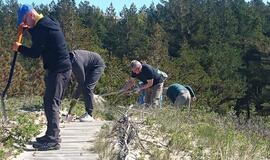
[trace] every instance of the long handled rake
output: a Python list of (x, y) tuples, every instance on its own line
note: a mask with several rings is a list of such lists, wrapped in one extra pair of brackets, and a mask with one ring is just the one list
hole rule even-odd
[[(2, 93), (1, 100), (2, 108), (3, 118), (3, 122), (4, 124), (7, 120), (8, 119), (6, 110), (5, 101), (6, 95), (9, 88), (11, 84), (14, 71), (15, 67), (15, 65), (17, 57), (17, 51), (15, 52), (14, 53), (13, 59), (11, 63), (11, 67), (10, 70), (7, 84), (5, 88)], [(23, 32), (23, 28), (24, 27), (20, 26), (18, 28), (17, 38), (16, 42), (17, 42), (21, 43), (22, 39)]]

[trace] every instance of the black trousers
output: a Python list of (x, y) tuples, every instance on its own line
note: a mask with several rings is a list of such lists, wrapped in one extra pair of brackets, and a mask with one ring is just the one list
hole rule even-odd
[(46, 86), (44, 97), (43, 96), (44, 103), (43, 105), (47, 122), (47, 126), (46, 135), (49, 139), (49, 140), (53, 142), (57, 142), (59, 137), (60, 129), (59, 125), (60, 121), (59, 113), (61, 101), (63, 97), (65, 88), (66, 88), (70, 79), (71, 75), (71, 70), (67, 70), (69, 71), (59, 73), (55, 72), (47, 71), (46, 75), (45, 76), (45, 88)]
[(84, 98), (85, 105), (85, 109), (88, 114), (92, 116), (93, 106), (93, 95), (94, 89), (103, 72), (105, 67), (97, 67), (93, 69), (86, 72), (85, 81), (82, 88), (81, 87)]

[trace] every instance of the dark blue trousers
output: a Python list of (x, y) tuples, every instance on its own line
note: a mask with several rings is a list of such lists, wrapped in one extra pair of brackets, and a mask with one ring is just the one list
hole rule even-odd
[(62, 72), (60, 73), (48, 71), (47, 72), (45, 76), (45, 88), (46, 86), (44, 97), (43, 96), (44, 103), (43, 107), (44, 107), (45, 114), (47, 121), (47, 125), (46, 136), (53, 142), (57, 142), (59, 137), (60, 129), (59, 125), (60, 121), (59, 113), (61, 101), (63, 97), (65, 88), (66, 88), (70, 79), (71, 75), (71, 70), (67, 70), (69, 71)]

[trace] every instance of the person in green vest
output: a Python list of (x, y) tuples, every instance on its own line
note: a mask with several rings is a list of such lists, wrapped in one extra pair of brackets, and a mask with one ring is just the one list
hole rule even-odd
[(189, 110), (191, 107), (191, 100), (196, 101), (196, 97), (194, 92), (192, 88), (191, 87), (187, 85), (183, 85), (176, 83), (175, 83), (171, 85), (167, 88), (166, 94), (167, 96), (173, 104), (173, 105), (177, 107), (188, 106)]

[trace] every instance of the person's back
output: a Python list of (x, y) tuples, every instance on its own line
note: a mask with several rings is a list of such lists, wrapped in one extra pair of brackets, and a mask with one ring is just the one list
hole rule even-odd
[[(82, 65), (85, 69), (89, 69), (97, 67), (105, 67), (105, 65), (104, 61), (101, 56), (97, 53), (85, 50), (76, 50), (72, 51), (73, 55), (71, 56), (74, 56), (74, 59), (71, 60), (77, 62), (77, 63), (78, 64)], [(73, 67), (74, 65), (75, 64), (77, 64), (73, 62)]]
[(177, 96), (181, 93), (186, 93), (188, 91), (183, 85), (175, 83), (175, 84), (170, 85), (168, 88), (166, 93), (170, 100), (174, 103), (176, 99)]
[(169, 86), (166, 93), (168, 98), (170, 99), (174, 106), (180, 107), (181, 106), (185, 105), (189, 107), (190, 110), (191, 104), (191, 98), (193, 97), (195, 101), (195, 94), (190, 86), (178, 84), (176, 83)]
[(58, 22), (46, 16), (44, 16), (44, 17), (40, 19), (34, 27), (29, 29), (29, 33), (31, 34), (33, 43), (31, 47), (31, 48), (26, 47), (21, 45), (18, 49), (22, 54), (29, 57), (36, 58), (40, 56), (41, 54), (43, 61), (44, 69), (49, 70), (54, 72), (58, 72), (67, 71), (65, 70), (71, 69), (71, 63), (70, 63), (68, 51), (65, 39)]

